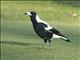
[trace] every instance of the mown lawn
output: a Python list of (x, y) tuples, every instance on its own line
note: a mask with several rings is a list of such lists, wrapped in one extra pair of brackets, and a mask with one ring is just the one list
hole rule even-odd
[[(61, 3), (57, 4), (59, 3), (52, 1), (1, 1), (1, 60), (80, 60), (80, 7), (75, 6), (77, 3), (72, 6), (72, 5)], [(60, 39), (53, 39), (52, 44), (51, 42), (51, 47), (44, 48), (45, 45), (42, 39), (39, 38), (33, 30), (33, 28), (29, 17), (24, 15), (24, 11), (25, 12), (27, 11), (36, 11), (43, 20), (47, 22), (52, 26), (57, 28), (59, 30), (67, 37), (71, 40), (71, 43), (66, 42)], [(75, 16), (72, 15), (74, 14), (77, 13), (77, 15)]]

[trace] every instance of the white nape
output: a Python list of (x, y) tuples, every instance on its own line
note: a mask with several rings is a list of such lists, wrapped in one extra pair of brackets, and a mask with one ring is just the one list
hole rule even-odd
[(46, 29), (44, 30), (49, 30), (53, 28), (49, 25), (49, 24), (44, 21), (40, 19), (38, 15), (36, 15), (36, 19), (39, 24), (40, 22), (46, 24), (48, 26), (44, 28)]

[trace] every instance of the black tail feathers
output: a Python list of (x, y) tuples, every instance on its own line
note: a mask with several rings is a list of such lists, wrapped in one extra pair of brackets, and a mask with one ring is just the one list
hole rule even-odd
[(60, 39), (62, 39), (68, 42), (72, 42), (68, 39), (63, 37)]
[(70, 42), (72, 42), (68, 39), (64, 41)]

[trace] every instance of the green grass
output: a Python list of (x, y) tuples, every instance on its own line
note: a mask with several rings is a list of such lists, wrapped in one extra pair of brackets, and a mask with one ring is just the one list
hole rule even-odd
[[(2, 1), (1, 4), (1, 60), (80, 60), (80, 40), (79, 42), (80, 38), (80, 9), (79, 7), (75, 7), (67, 4), (61, 4), (61, 3), (59, 4), (53, 1), (46, 1), (48, 2), (44, 1)], [(31, 23), (30, 18), (24, 15), (24, 12), (28, 11), (32, 11), (32, 10), (37, 12), (39, 14), (40, 18), (41, 18), (47, 22), (52, 26), (57, 28), (59, 30), (67, 37), (71, 40), (71, 43), (66, 42), (60, 39), (53, 39), (51, 45), (51, 47), (44, 48), (45, 45), (42, 39), (39, 38), (34, 31)], [(77, 16), (70, 16), (71, 12), (76, 12), (77, 14)]]

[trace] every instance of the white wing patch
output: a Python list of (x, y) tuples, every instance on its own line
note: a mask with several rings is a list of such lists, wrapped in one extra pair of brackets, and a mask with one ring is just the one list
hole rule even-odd
[(40, 22), (46, 24), (48, 26), (44, 28), (46, 29), (44, 30), (48, 30), (52, 29), (51, 25), (50, 27), (49, 24), (44, 21), (40, 19), (38, 15), (36, 15), (36, 19), (39, 24)]
[(54, 34), (53, 33), (53, 38), (61, 38), (61, 36)]
[(53, 28), (52, 27), (48, 25), (48, 27), (45, 27), (45, 30), (49, 30)]
[(52, 39), (53, 38), (61, 38), (65, 40), (67, 40), (67, 38), (54, 34), (53, 35)]

